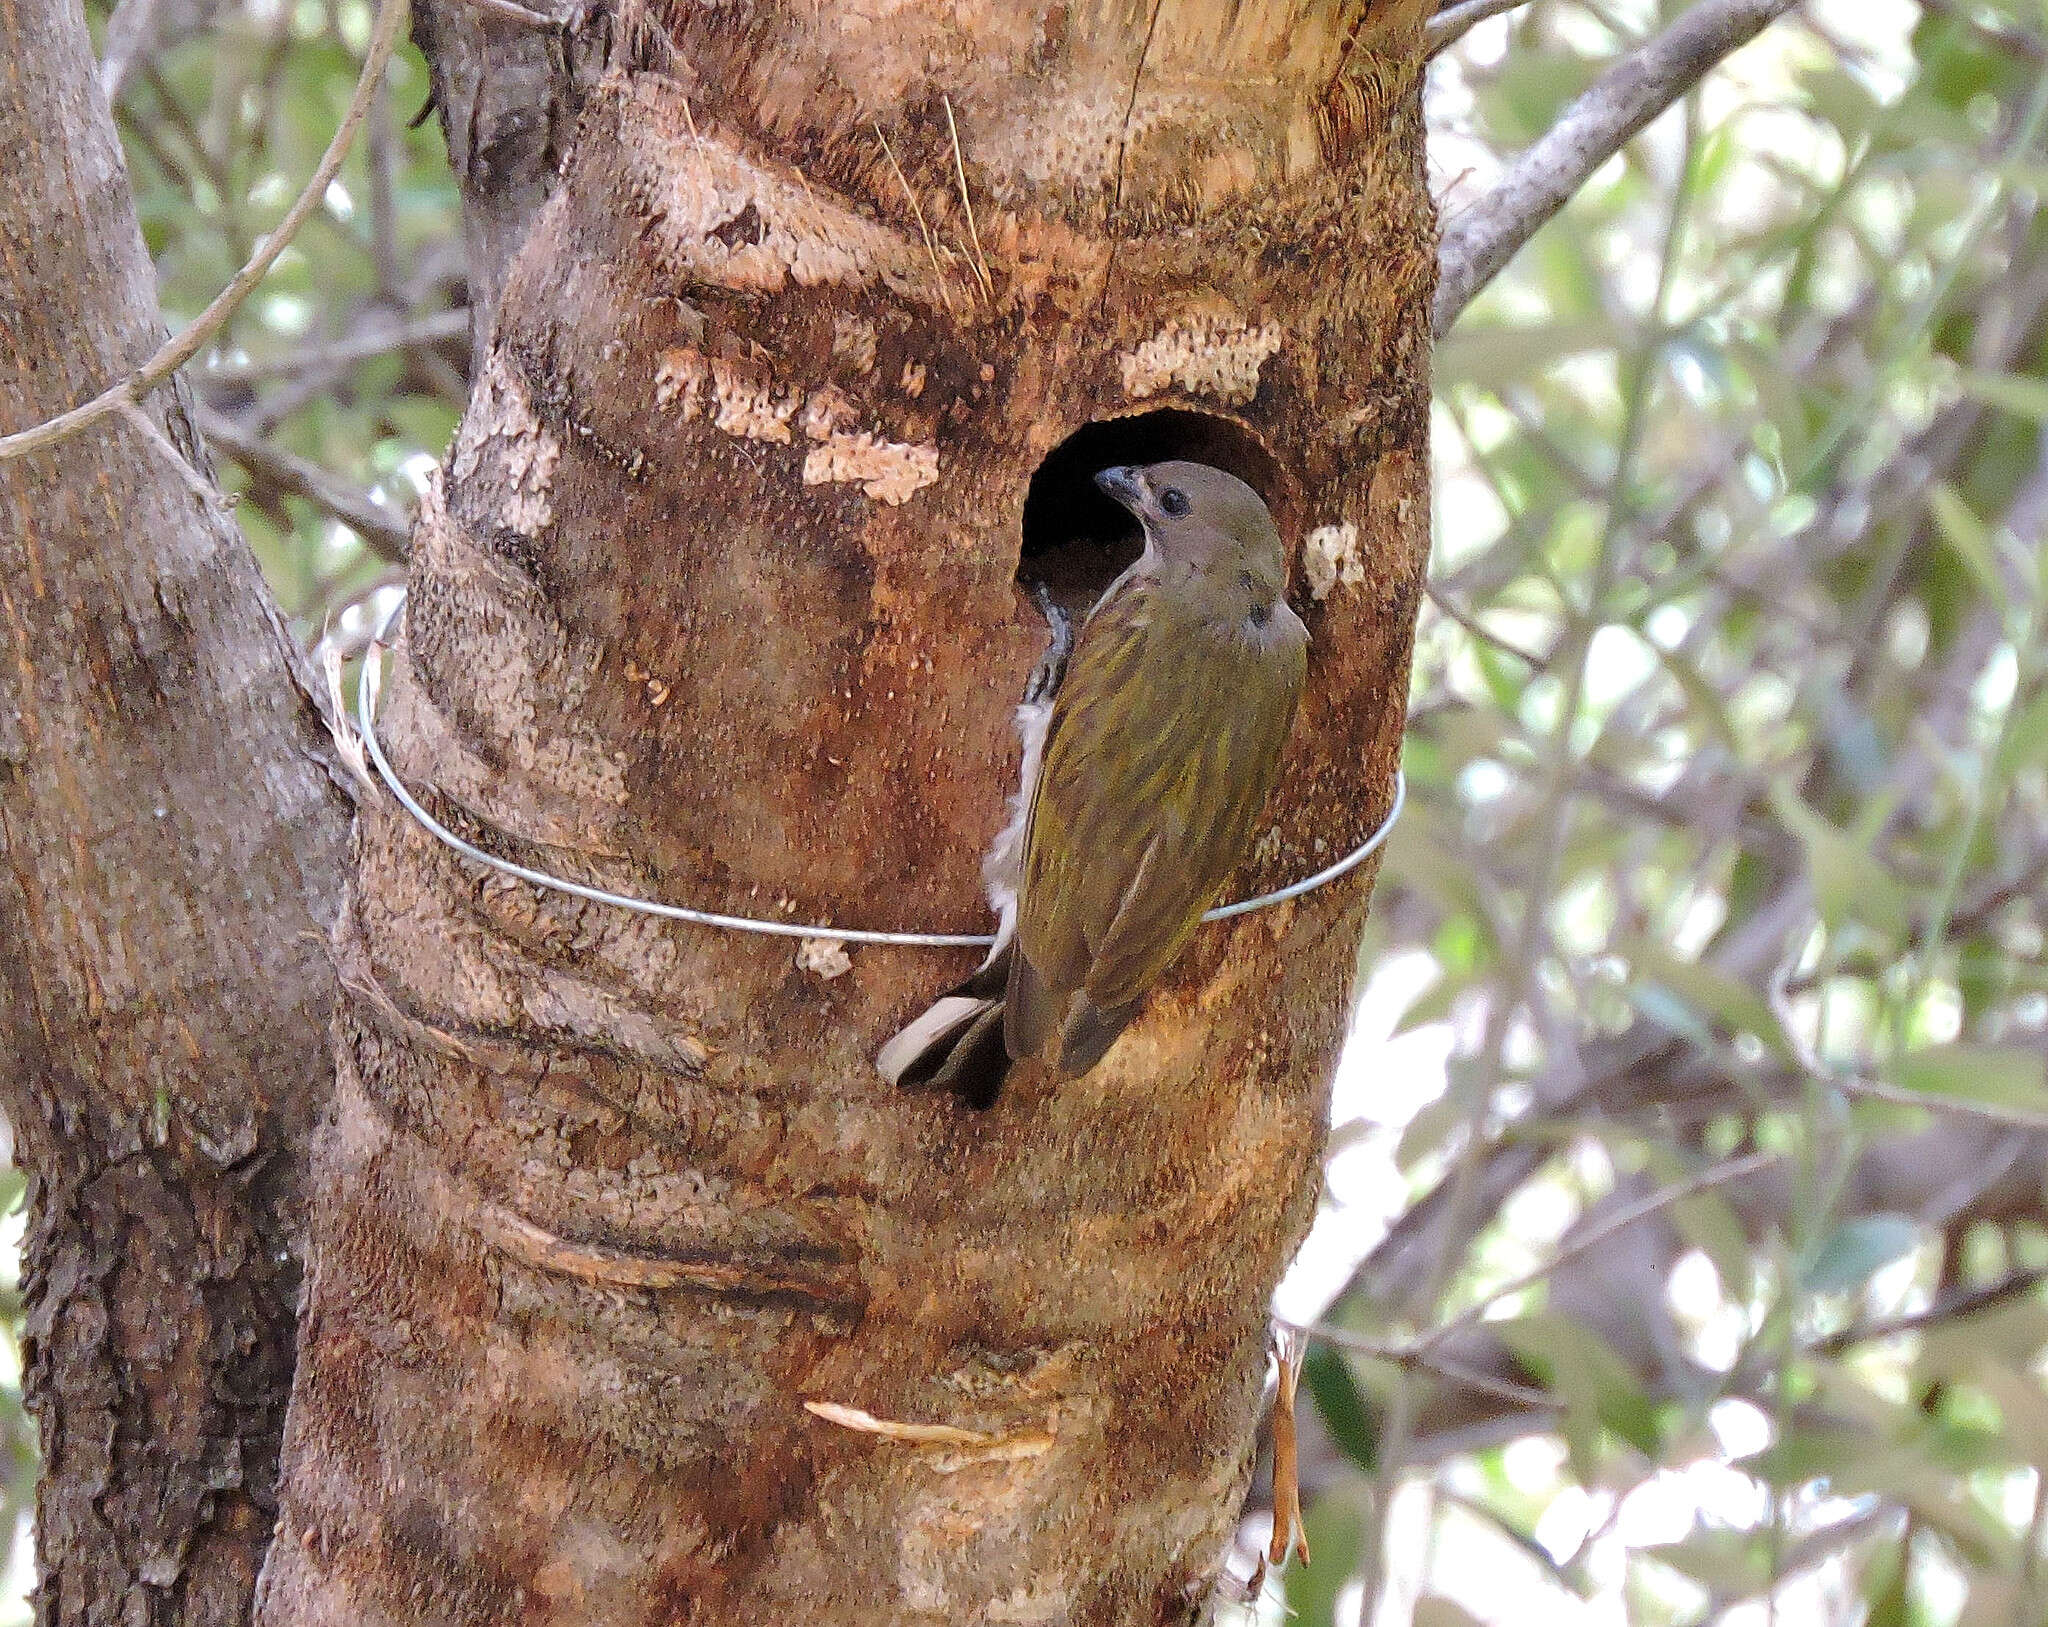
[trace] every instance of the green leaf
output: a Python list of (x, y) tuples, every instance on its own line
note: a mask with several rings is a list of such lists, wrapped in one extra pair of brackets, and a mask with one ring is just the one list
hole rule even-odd
[(1643, 1548), (1644, 1555), (1672, 1568), (1716, 1594), (1736, 1597), (1758, 1591), (1769, 1582), (1769, 1554), (1755, 1538), (1735, 1529), (1697, 1529), (1681, 1542)]
[(2039, 1380), (2031, 1372), (2019, 1371), (2000, 1363), (1987, 1360), (1978, 1363), (1971, 1377), (1999, 1407), (2002, 1440), (2021, 1460), (2037, 1465), (2048, 1465), (2048, 1394), (2044, 1394)]
[(1999, 748), (1996, 768), (2002, 777), (2039, 763), (2048, 762), (2048, 686), (2044, 686), (2009, 716)]
[(1488, 1325), (1523, 1363), (1539, 1374), (1566, 1404), (1565, 1433), (1580, 1473), (1590, 1472), (1593, 1440), (1586, 1426), (1598, 1422), (1649, 1455), (1656, 1454), (1659, 1436), (1655, 1411), (1627, 1364), (1600, 1335), (1558, 1313), (1542, 1312)]
[(1369, 1472), (1376, 1468), (1377, 1427), (1342, 1351), (1325, 1345), (1313, 1347), (1302, 1363), (1301, 1378), (1329, 1435), (1351, 1460)]
[(1682, 692), (1690, 711), (1708, 729), (1719, 744), (1738, 760), (1744, 755), (1722, 698), (1700, 671), (1696, 663), (1682, 652), (1664, 649), (1652, 643), (1660, 663)]
[(1821, 1245), (1805, 1275), (1805, 1287), (1812, 1293), (1838, 1293), (1859, 1288), (1882, 1268), (1912, 1252), (1921, 1237), (1919, 1224), (1906, 1215), (1880, 1213), (1856, 1218), (1840, 1224)]
[(1954, 487), (1946, 482), (1939, 482), (1930, 490), (1928, 500), (1930, 511), (1945, 540), (1992, 602), (2003, 606), (2008, 597), (2003, 577), (1999, 569), (1996, 544), (1989, 529), (1970, 508)]
[(1531, 324), (1494, 323), (1481, 326), (1458, 326), (1436, 347), (1434, 367), (1442, 379), (1491, 387), (1523, 381), (1562, 361), (1590, 351), (1610, 352), (1616, 345), (1614, 324), (1604, 320)]
[(1751, 1033), (1784, 1055), (1792, 1049), (1779, 1019), (1764, 996), (1750, 985), (1712, 966), (1675, 956), (1664, 946), (1648, 939), (1635, 939), (1624, 950), (1635, 977), (1667, 989), (1693, 1010), (1713, 1020), (1730, 1033)]
[(2001, 410), (2039, 421), (2048, 422), (2048, 379), (2019, 375), (1964, 371), (1958, 380), (1965, 392)]
[(1892, 1080), (1906, 1089), (1938, 1097), (1950, 1097), (2048, 1115), (2048, 1056), (2027, 1047), (1957, 1044), (1927, 1048), (1907, 1053), (1893, 1065)]
[(1806, 805), (1781, 781), (1771, 788), (1773, 806), (1783, 823), (1803, 841), (1816, 898), (1824, 921), (1833, 931), (1854, 920), (1893, 941), (1903, 940), (1909, 927), (1906, 892), (1866, 845), (1828, 823)]

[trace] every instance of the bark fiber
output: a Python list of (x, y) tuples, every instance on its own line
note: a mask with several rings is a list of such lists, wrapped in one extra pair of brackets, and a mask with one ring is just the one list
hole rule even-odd
[[(1295, 549), (1292, 598), (1313, 635), (1309, 684), (1264, 836), (1232, 891), (1262, 890), (1317, 868), (1371, 831), (1389, 804), (1427, 536), (1427, 364), (1434, 225), (1423, 181), (1416, 16), (1311, 4), (817, 5), (636, 8), (617, 24), (624, 60), (591, 94), (566, 172), (512, 268), (463, 428), (416, 528), (411, 599), (382, 724), (401, 771), (455, 827), (508, 856), (649, 897), (848, 926), (986, 930), (978, 867), (1018, 768), (1010, 713), (1045, 635), (1018, 568), (1081, 598), (1105, 584), (1127, 539), (1096, 534), (1086, 476), (1108, 462), (1198, 455), (1259, 485)], [(383, 801), (368, 810), (339, 943), (338, 1122), (316, 1158), (315, 1246), (280, 1530), (261, 1592), (263, 1624), (1183, 1622), (1204, 1610), (1250, 1473), (1270, 1291), (1307, 1226), (1369, 876), (1203, 933), (1102, 1065), (1074, 1082), (1022, 1066), (990, 1109), (889, 1089), (871, 1066), (880, 1041), (973, 963), (973, 952), (805, 946), (663, 923), (480, 873)], [(807, 1400), (939, 1432), (874, 1434), (813, 1414)]]
[[(235, 529), (134, 426), (114, 417), (54, 448), (0, 466), (0, 1098), (30, 1180), (25, 1385), (44, 1451), (37, 1512), (39, 1622), (224, 1627), (244, 1622), (275, 1514), (275, 1466), (291, 1376), (304, 1158), (332, 1079), (327, 1034), (334, 984), (323, 941), (340, 901), (349, 803), (257, 566)], [(80, 10), (67, 0), (0, 0), (0, 434), (26, 428), (86, 399), (146, 359), (162, 338), (153, 277)], [(167, 389), (142, 409), (189, 456), (200, 456), (184, 409)]]

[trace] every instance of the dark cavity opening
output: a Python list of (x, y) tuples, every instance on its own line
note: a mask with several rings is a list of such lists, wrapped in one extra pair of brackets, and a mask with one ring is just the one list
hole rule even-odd
[(1088, 422), (1049, 453), (1030, 480), (1023, 509), (1021, 554), (1016, 580), (1028, 592), (1043, 586), (1069, 612), (1083, 614), (1142, 550), (1137, 521), (1095, 486), (1094, 475), (1107, 467), (1181, 459), (1205, 463), (1239, 476), (1260, 493), (1272, 510), (1284, 536), (1292, 534), (1279, 469), (1274, 459), (1251, 432), (1230, 420), (1180, 408), (1168, 408), (1135, 416)]

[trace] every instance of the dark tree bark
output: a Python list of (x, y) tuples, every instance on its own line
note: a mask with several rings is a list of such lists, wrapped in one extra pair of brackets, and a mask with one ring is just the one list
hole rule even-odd
[[(49, 1623), (241, 1623), (274, 1519), (275, 1461), (293, 1362), (296, 1251), (306, 1140), (331, 1088), (325, 1039), (333, 981), (322, 938), (338, 898), (348, 806), (293, 649), (241, 537), (140, 431), (118, 417), (44, 452), (0, 465), (0, 1096), (29, 1177), (27, 1389), (46, 1459), (38, 1499), (39, 1619)], [(80, 10), (65, 0), (0, 0), (0, 434), (28, 427), (90, 396), (144, 360), (161, 338), (153, 280)], [(183, 410), (163, 391), (142, 410), (189, 455), (196, 446)]]
[[(1009, 713), (1044, 635), (1021, 575), (1085, 596), (1116, 570), (1123, 539), (1096, 534), (1086, 477), (1109, 461), (1198, 455), (1260, 485), (1298, 548), (1294, 597), (1314, 636), (1309, 694), (1244, 892), (1303, 875), (1364, 836), (1387, 808), (1427, 536), (1427, 368), (1434, 223), (1423, 181), (1416, 17), (1311, 0), (1029, 7), (914, 3), (871, 15), (804, 3), (654, 9), (620, 34), (646, 53), (592, 95), (569, 168), (513, 267), (465, 426), (416, 530), (412, 600), (384, 727), (401, 769), (458, 828), (514, 857), (653, 897), (846, 925), (973, 930), (985, 924), (977, 867), (1017, 772)], [(972, 963), (971, 954), (813, 948), (665, 924), (478, 873), (382, 800), (370, 810), (342, 936), (337, 1129), (317, 1162), (316, 1252), (289, 1441), (285, 1520), (263, 1584), (264, 1623), (1188, 1621), (1206, 1601), (1249, 1475), (1270, 1291), (1312, 1214), (1326, 1100), (1369, 877), (1204, 933), (1106, 1062), (1077, 1082), (1022, 1068), (988, 1111), (887, 1088), (870, 1060), (884, 1036)], [(821, 1419), (804, 1402), (860, 1409), (882, 1434)]]
[(601, 65), (610, 15), (607, 6), (576, 0), (544, 0), (527, 8), (531, 17), (548, 19), (552, 26), (534, 26), (467, 0), (414, 0), (413, 35), (429, 64), (434, 102), (464, 202), (464, 231), (474, 354), (481, 354), (513, 256), (557, 180), (583, 101)]

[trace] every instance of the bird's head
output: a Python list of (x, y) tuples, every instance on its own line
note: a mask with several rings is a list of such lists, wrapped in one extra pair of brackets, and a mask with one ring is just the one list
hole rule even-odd
[(1284, 548), (1268, 509), (1256, 491), (1239, 478), (1214, 467), (1190, 461), (1171, 461), (1139, 466), (1131, 465), (1106, 468), (1095, 476), (1097, 487), (1137, 517), (1144, 531), (1147, 550), (1168, 565), (1178, 565), (1200, 573), (1233, 570), (1250, 573), (1276, 593), (1284, 577)]

